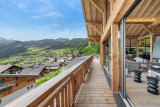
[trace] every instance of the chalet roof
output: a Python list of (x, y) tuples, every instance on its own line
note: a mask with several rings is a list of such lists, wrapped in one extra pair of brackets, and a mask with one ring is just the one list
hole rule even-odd
[(20, 74), (34, 75), (39, 75), (41, 73), (45, 66), (43, 66), (45, 65), (34, 68), (27, 68), (23, 69), (21, 73)]
[(46, 64), (44, 64), (44, 66), (49, 67), (55, 67), (60, 66), (61, 62), (49, 62)]
[(72, 60), (72, 61), (67, 64), (68, 68), (69, 67), (73, 66), (87, 58), (88, 58), (88, 56), (84, 56), (82, 57), (77, 57)]
[(0, 74), (0, 77), (36, 77), (40, 75), (32, 74)]
[[(0, 66), (0, 73), (1, 73), (13, 66), (14, 66), (16, 65), (8, 64), (6, 65), (4, 65)], [(18, 67), (17, 65), (16, 67)], [(19, 68), (21, 68), (20, 66)]]
[(59, 65), (58, 67), (54, 67), (44, 68), (46, 69), (49, 70), (47, 69), (52, 70), (56, 70), (60, 68)]

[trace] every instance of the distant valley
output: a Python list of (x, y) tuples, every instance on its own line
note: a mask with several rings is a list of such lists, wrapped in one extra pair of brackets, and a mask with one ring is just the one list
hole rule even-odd
[(54, 49), (71, 48), (75, 48), (84, 47), (88, 45), (88, 39), (86, 38), (74, 38), (70, 40), (71, 39), (65, 38), (52, 39), (48, 39), (33, 41), (23, 41), (25, 42), (13, 40), (9, 40), (2, 38), (0, 38), (0, 58), (6, 58), (10, 56), (15, 55), (15, 54), (25, 52), (28, 48), (33, 47), (47, 47), (49, 49)]

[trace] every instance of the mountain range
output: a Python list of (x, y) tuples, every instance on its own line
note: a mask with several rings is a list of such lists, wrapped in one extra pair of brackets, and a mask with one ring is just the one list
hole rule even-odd
[(0, 46), (2, 46), (15, 42), (15, 40), (8, 40), (4, 38), (0, 37)]
[(50, 48), (48, 49), (54, 49), (69, 48), (73, 48), (84, 47), (88, 45), (88, 39), (86, 38), (75, 38), (71, 39), (65, 38), (51, 39), (47, 39), (32, 41), (26, 41), (22, 42), (24, 41), (9, 40), (2, 38), (0, 38), (0, 58), (5, 58), (15, 54), (24, 52), (30, 47), (44, 47), (46, 46)]

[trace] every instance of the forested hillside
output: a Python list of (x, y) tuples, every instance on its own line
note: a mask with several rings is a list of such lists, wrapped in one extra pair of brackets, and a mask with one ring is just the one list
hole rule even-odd
[(53, 39), (47, 39), (36, 41), (24, 41), (26, 42), (16, 41), (12, 42), (5, 45), (1, 45), (0, 48), (0, 58), (5, 58), (15, 54), (24, 52), (30, 47), (48, 47), (48, 49), (55, 49), (70, 48), (77, 48), (77, 49), (81, 47), (84, 47), (88, 45), (88, 40), (87, 38), (83, 39), (85, 38), (75, 38), (70, 40), (66, 38), (60, 38), (55, 40)]

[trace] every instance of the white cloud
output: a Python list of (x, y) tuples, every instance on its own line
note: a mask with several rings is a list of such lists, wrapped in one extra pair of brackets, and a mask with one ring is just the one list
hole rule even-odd
[(80, 0), (65, 0), (65, 4), (67, 4), (67, 6), (73, 9), (80, 11), (82, 11), (81, 7), (81, 3)]
[(22, 3), (18, 3), (17, 6), (19, 9), (26, 9), (26, 6), (23, 4)]
[(49, 37), (47, 38), (55, 38), (53, 39), (60, 38), (70, 38), (68, 39), (77, 38), (87, 38), (87, 36), (85, 28), (86, 27), (82, 28), (84, 27), (77, 29), (66, 29), (62, 31), (55, 31), (51, 33), (46, 35), (47, 36)]
[(32, 16), (30, 17), (37, 18), (49, 17), (53, 16), (62, 17), (65, 17), (61, 14), (56, 12), (49, 12), (48, 14), (44, 14)]

